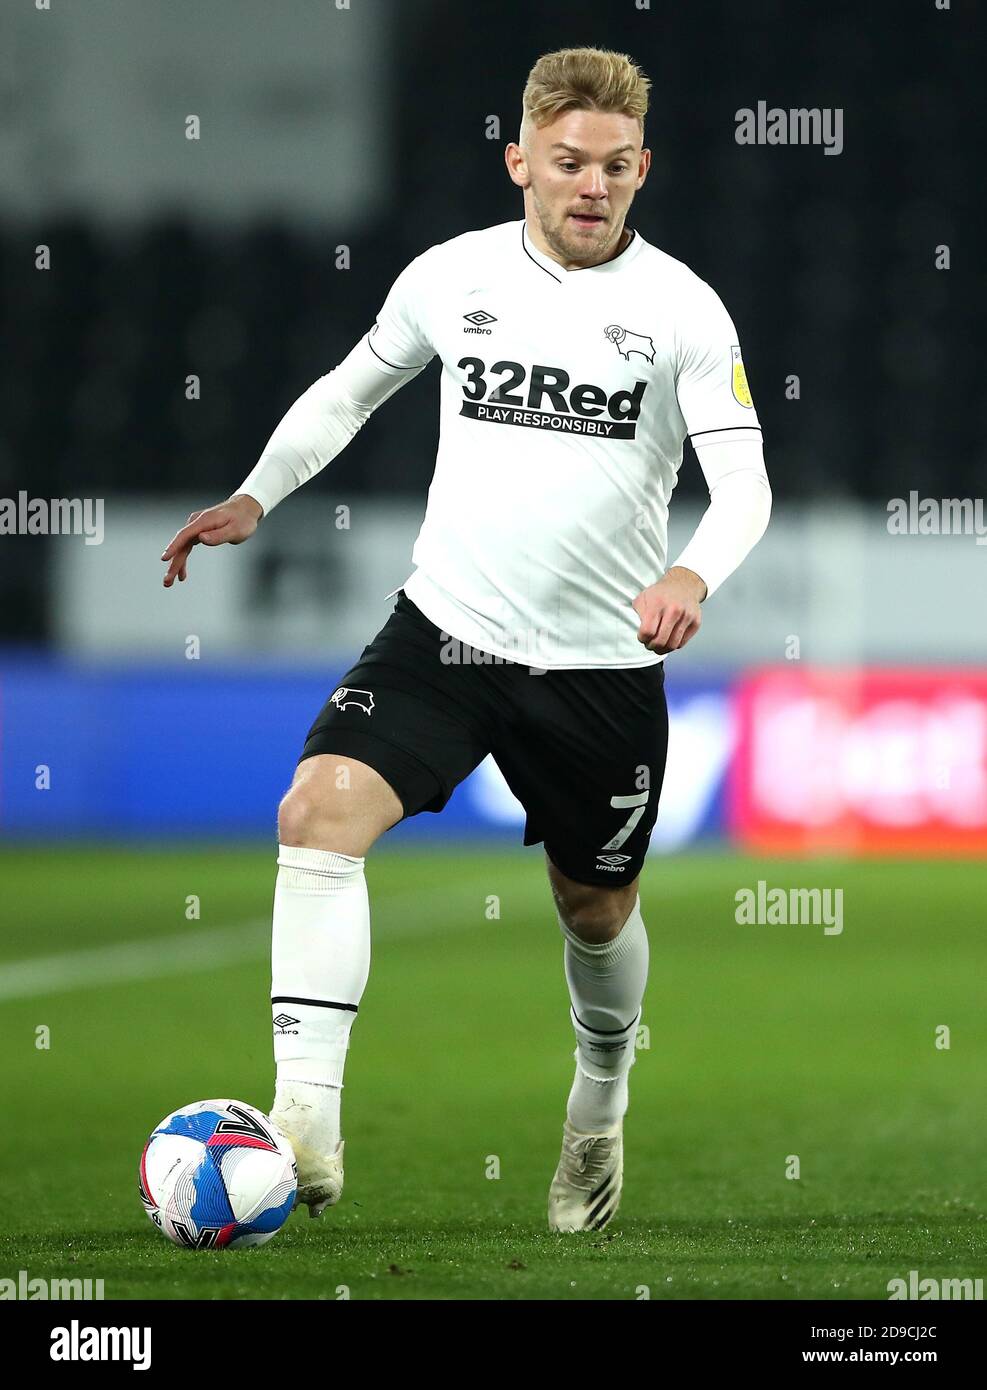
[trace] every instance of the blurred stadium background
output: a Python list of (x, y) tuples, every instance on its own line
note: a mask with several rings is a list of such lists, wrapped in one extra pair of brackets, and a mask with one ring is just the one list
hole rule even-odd
[[(7, 1201), (0, 1244), (12, 1268), (64, 1271), (67, 1247), (118, 1296), (330, 1296), (337, 1276), (363, 1297), (633, 1297), (643, 1278), (659, 1297), (885, 1297), (883, 1282), (920, 1262), (924, 1274), (983, 1272), (983, 855), (987, 847), (987, 677), (983, 611), (985, 550), (974, 535), (890, 535), (887, 504), (898, 497), (975, 499), (982, 484), (984, 282), (970, 228), (983, 222), (983, 188), (971, 135), (979, 81), (963, 6), (855, 4), (492, 3), (440, 0), (150, 2), (56, 3), (5, 8), (0, 37), (0, 497), (101, 499), (102, 538), (0, 534), (0, 994), (6, 1100), (17, 1120), (0, 1138)], [(654, 965), (646, 1004), (653, 1049), (636, 1072), (625, 1208), (607, 1253), (537, 1244), (572, 1062), (567, 1002), (540, 852), (521, 849), (521, 814), (493, 766), (481, 766), (440, 816), (422, 816), (388, 834), (370, 861), (376, 959), (347, 1076), (348, 1194), (329, 1225), (297, 1222), (248, 1269), (207, 1255), (182, 1271), (140, 1215), (132, 1172), (143, 1136), (167, 1111), (205, 1094), (268, 1102), (271, 1068), (265, 994), (276, 809), (314, 714), (392, 607), (386, 596), (407, 578), (436, 445), (438, 363), (386, 405), (324, 474), (274, 512), (248, 546), (193, 553), (188, 584), (165, 593), (158, 555), (187, 516), (237, 488), (287, 406), (367, 331), (396, 273), (428, 244), (522, 214), (502, 166), (528, 68), (542, 51), (587, 42), (631, 53), (655, 83), (647, 139), (655, 159), (632, 223), (715, 285), (739, 326), (776, 502), (768, 536), (710, 604), (698, 639), (667, 663), (672, 751), (644, 897)], [(757, 881), (846, 887), (845, 934), (737, 927), (733, 893)], [(758, 103), (844, 110), (844, 151), (736, 145), (735, 111)], [(688, 451), (672, 508), (672, 554), (705, 506), (701, 473)], [(504, 1182), (484, 1182), (481, 1159), (504, 1155)], [(783, 1181), (782, 1157), (804, 1156), (804, 1182)], [(495, 928), (483, 912), (490, 893), (505, 904)], [(963, 1044), (938, 1052), (941, 1024)]]
[[(603, 8), (583, 0), (533, 10), (435, 0), (292, 4), (290, 24), (261, 0), (189, 6), (105, 1), (7, 14), (0, 75), (5, 193), (0, 239), (4, 365), (0, 414), (0, 496), (103, 498), (105, 538), (5, 536), (0, 541), (0, 677), (3, 693), (2, 834), (12, 838), (266, 835), (311, 716), (390, 609), (384, 597), (406, 578), (434, 456), (438, 365), (389, 404), (317, 481), (274, 513), (248, 548), (194, 556), (190, 584), (165, 594), (156, 556), (189, 511), (225, 497), (244, 477), (284, 408), (367, 330), (395, 274), (426, 245), (522, 212), (502, 169), (502, 145), (515, 135), (521, 82), (539, 51), (584, 40), (631, 51), (655, 81), (648, 136), (655, 164), (633, 212), (642, 233), (714, 282), (737, 321), (764, 430), (776, 511), (767, 539), (709, 607), (700, 639), (668, 665), (674, 739), (656, 851), (711, 837), (766, 848), (982, 849), (987, 846), (987, 700), (980, 601), (985, 554), (971, 536), (889, 536), (887, 506), (892, 497), (974, 497), (982, 472), (982, 363), (974, 346), (984, 302), (960, 228), (981, 188), (969, 175), (965, 115), (974, 69), (960, 65), (953, 19), (921, 4), (903, 25), (898, 7), (832, 5), (793, 24), (783, 3)], [(817, 148), (738, 147), (733, 112), (758, 102), (843, 107), (846, 149), (836, 158)], [(483, 767), (441, 818), (421, 817), (394, 836), (515, 836), (519, 812), (493, 768)], [(703, 510), (702, 476), (689, 452), (672, 509), (672, 553)], [(51, 246), (51, 269), (34, 269), (35, 246)], [(935, 269), (935, 247), (949, 245), (954, 268)], [(50, 790), (35, 788), (37, 765), (52, 766)], [(201, 139), (185, 139), (187, 115), (200, 116)]]

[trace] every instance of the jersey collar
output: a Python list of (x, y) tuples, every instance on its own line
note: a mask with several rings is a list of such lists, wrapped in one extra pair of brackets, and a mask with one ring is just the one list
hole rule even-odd
[(627, 228), (631, 234), (631, 238), (624, 250), (616, 256), (601, 264), (576, 270), (566, 271), (554, 260), (535, 247), (528, 233), (525, 219), (521, 219), (519, 224), (522, 249), (525, 255), (558, 283), (572, 281), (575, 277), (588, 276), (595, 278), (603, 275), (620, 273), (637, 257), (643, 244), (642, 238), (634, 228)]

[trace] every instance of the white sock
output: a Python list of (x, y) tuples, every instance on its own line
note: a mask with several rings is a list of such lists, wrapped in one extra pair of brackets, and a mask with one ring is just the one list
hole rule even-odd
[(290, 1123), (293, 1135), (321, 1154), (334, 1151), (340, 1140), (340, 1093), (350, 1032), (370, 971), (370, 916), (363, 858), (301, 847), (279, 846), (272, 938), (272, 1008), (277, 1079), (274, 1110)]
[(628, 1073), (635, 1060), (635, 1042), (648, 971), (649, 951), (639, 898), (616, 939), (596, 945), (585, 943), (559, 921), (565, 941), (564, 962), (571, 1003), (571, 1016), (577, 1041), (575, 1075), (567, 1106), (568, 1121), (581, 1133), (598, 1133), (613, 1127), (624, 1115), (628, 1106)]

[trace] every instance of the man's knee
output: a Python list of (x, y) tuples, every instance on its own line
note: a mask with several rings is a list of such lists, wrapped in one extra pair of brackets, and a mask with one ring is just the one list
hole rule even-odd
[(326, 832), (339, 827), (338, 823), (343, 818), (337, 814), (332, 797), (319, 797), (317, 789), (302, 785), (294, 785), (284, 796), (278, 809), (278, 838), (282, 845), (305, 847), (322, 847), (320, 843)]
[(548, 860), (549, 876), (557, 910), (561, 921), (573, 934), (589, 944), (599, 944), (615, 939), (633, 910), (637, 896), (638, 880), (617, 889), (579, 883), (566, 877)]
[(402, 807), (394, 792), (378, 774), (364, 765), (326, 755), (319, 755), (300, 764), (292, 786), (281, 801), (278, 816), (279, 842), (283, 845), (321, 849), (362, 857), (382, 833), (402, 817)]

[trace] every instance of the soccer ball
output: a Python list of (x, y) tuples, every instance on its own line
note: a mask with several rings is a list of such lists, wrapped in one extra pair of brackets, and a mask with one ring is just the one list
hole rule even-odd
[(297, 1172), (291, 1144), (267, 1116), (248, 1104), (233, 1100), (208, 1100), (188, 1105), (167, 1116), (152, 1132), (142, 1152), (139, 1169), (139, 1194), (149, 1219), (175, 1244), (196, 1249), (260, 1245), (271, 1239), (283, 1225), (295, 1204)]

